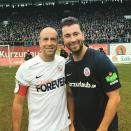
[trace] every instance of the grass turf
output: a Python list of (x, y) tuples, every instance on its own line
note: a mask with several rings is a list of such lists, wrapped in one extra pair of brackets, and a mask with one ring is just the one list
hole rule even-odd
[[(14, 93), (13, 93), (15, 85), (15, 73), (17, 69), (16, 67), (10, 67), (12, 68), (6, 67), (0, 67), (0, 131), (12, 131), (11, 115), (13, 96), (14, 98)], [(119, 73), (122, 86), (122, 87), (120, 90), (121, 97), (121, 101), (120, 105), (118, 109), (119, 121), (119, 131), (130, 131), (131, 129), (131, 88), (130, 90), (131, 86), (131, 64), (120, 64), (122, 65), (117, 65), (117, 66)], [(28, 121), (28, 116), (27, 105), (25, 101), (25, 103), (24, 110), (22, 120), (22, 126), (21, 131), (27, 131)]]

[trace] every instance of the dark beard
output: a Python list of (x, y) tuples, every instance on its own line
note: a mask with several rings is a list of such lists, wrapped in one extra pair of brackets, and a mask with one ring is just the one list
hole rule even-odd
[(76, 51), (72, 51), (72, 54), (77, 55), (79, 55), (81, 52), (83, 48), (83, 42), (79, 42), (80, 44), (80, 49)]

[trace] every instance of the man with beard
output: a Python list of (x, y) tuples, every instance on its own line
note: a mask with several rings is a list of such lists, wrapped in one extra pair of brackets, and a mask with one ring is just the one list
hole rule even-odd
[(85, 46), (83, 43), (84, 43), (84, 39), (85, 39), (83, 30), (80, 22), (76, 18), (72, 17), (68, 17), (63, 19), (62, 19), (61, 23), (63, 40), (65, 45), (72, 53), (72, 57), (67, 61), (66, 66), (66, 82), (69, 89), (68, 88), (68, 92), (69, 112), (70, 110), (72, 124), (71, 125), (75, 127), (75, 131), (118, 131), (118, 120), (116, 111), (120, 101), (119, 89), (121, 86), (119, 79), (118, 73), (116, 68), (106, 55), (100, 52)]
[(29, 120), (28, 131), (69, 131), (69, 126), (70, 122), (69, 115), (67, 108), (66, 94), (65, 85), (65, 60), (62, 56), (55, 55), (57, 48), (58, 39), (58, 35), (55, 29), (51, 27), (45, 27), (40, 33), (39, 40), (39, 44), (41, 51), (37, 56), (23, 63), (19, 68), (16, 74), (16, 80), (15, 95), (13, 103), (13, 131), (20, 131), (22, 115), (24, 100), (27, 94), (28, 102), (29, 116)]

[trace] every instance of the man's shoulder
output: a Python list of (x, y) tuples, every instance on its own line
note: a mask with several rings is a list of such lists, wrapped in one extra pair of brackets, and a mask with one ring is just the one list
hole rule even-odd
[(88, 51), (88, 53), (87, 53), (89, 57), (93, 59), (95, 61), (102, 61), (106, 58), (108, 57), (103, 53), (95, 49), (91, 48), (89, 48)]
[(30, 67), (39, 63), (39, 58), (40, 57), (36, 56), (32, 58), (27, 61), (25, 61), (25, 62), (21, 64), (19, 68), (21, 68), (25, 70), (30, 68)]
[(88, 48), (87, 52), (89, 52), (87, 53), (92, 55), (93, 53), (93, 56), (99, 56), (101, 53), (97, 50), (92, 48)]
[(55, 55), (55, 57), (56, 61), (61, 62), (63, 61), (64, 63), (66, 61), (64, 57), (57, 55)]

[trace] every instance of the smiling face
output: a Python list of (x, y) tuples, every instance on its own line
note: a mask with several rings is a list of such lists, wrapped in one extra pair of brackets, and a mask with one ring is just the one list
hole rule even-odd
[(58, 35), (56, 31), (54, 31), (56, 30), (50, 27), (46, 27), (48, 28), (43, 29), (40, 34), (39, 43), (42, 55), (45, 57), (54, 57), (55, 53), (57, 49), (57, 37)]
[(71, 53), (77, 53), (81, 51), (83, 47), (84, 35), (85, 34), (81, 31), (80, 26), (79, 24), (73, 24), (71, 25), (66, 25), (62, 27), (62, 34), (65, 46), (73, 52)]

